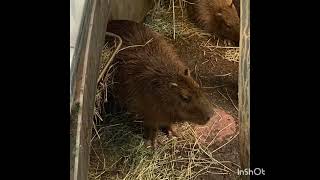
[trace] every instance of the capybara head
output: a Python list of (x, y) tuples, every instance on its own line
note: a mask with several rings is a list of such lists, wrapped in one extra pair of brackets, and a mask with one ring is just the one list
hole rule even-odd
[(174, 116), (177, 121), (187, 121), (202, 125), (206, 124), (213, 115), (214, 113), (211, 103), (208, 100), (204, 93), (199, 86), (193, 79), (190, 74), (190, 69), (185, 69), (183, 73), (178, 75), (176, 82), (169, 82), (169, 90), (168, 97), (173, 103), (172, 107), (167, 107), (172, 109), (173, 114), (174, 112)]
[(215, 12), (214, 17), (214, 21), (217, 22), (212, 24), (217, 27), (215, 28), (214, 28), (218, 34), (219, 35), (225, 38), (231, 39), (232, 40), (237, 43), (239, 42), (240, 32), (240, 19), (237, 12), (235, 5), (233, 4), (231, 0), (226, 2), (227, 3), (223, 5)]

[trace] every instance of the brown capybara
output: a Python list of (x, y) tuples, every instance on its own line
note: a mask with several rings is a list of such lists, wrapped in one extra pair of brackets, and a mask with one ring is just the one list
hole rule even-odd
[(188, 13), (190, 18), (197, 23), (200, 27), (209, 32), (215, 34), (219, 36), (233, 41), (238, 44), (240, 35), (240, 19), (236, 8), (232, 0), (191, 0), (192, 4), (188, 4)]
[(107, 31), (119, 35), (123, 42), (122, 47), (115, 57), (114, 61), (115, 67), (113, 78), (112, 94), (117, 102), (128, 111), (137, 115), (143, 118), (144, 130), (144, 136), (147, 140), (148, 145), (150, 145), (154, 148), (156, 144), (156, 134), (160, 128), (165, 128), (169, 133), (176, 134), (171, 128), (172, 123), (187, 121), (197, 124), (206, 124), (213, 115), (214, 112), (212, 106), (199, 86), (190, 75), (190, 71), (182, 62), (175, 51), (172, 45), (166, 42), (162, 36), (143, 25), (132, 21), (122, 20), (108, 22)]
[(238, 16), (240, 19), (240, 0), (233, 0), (233, 3), (237, 11)]

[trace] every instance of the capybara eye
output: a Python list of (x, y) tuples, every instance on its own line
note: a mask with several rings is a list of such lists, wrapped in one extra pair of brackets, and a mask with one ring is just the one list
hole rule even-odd
[(181, 95), (181, 99), (185, 102), (188, 103), (191, 101), (191, 97), (186, 95)]

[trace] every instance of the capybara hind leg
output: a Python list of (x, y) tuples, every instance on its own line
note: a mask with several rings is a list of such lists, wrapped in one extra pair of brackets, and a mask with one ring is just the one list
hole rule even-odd
[(165, 127), (161, 127), (160, 129), (165, 135), (169, 136), (169, 130), (167, 126), (163, 126)]
[(165, 127), (167, 132), (168, 137), (171, 138), (176, 137), (180, 137), (178, 133), (173, 129), (171, 125), (169, 125)]

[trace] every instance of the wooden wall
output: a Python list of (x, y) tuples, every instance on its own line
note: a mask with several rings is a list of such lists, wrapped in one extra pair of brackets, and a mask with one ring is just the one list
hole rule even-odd
[(130, 20), (138, 22), (142, 22), (144, 18), (148, 12), (153, 6), (155, 1), (151, 0), (111, 0), (111, 14), (110, 19), (113, 20)]
[[(250, 0), (240, 0), (240, 16), (241, 20), (240, 31), (241, 35), (240, 36), (240, 54), (239, 85), (239, 104), (240, 132), (239, 136), (240, 140), (240, 153), (241, 169), (250, 168)], [(244, 176), (242, 179), (247, 180), (251, 178), (248, 176)]]
[(96, 83), (98, 75), (98, 71), (100, 64), (101, 51), (103, 47), (105, 33), (109, 11), (109, 0), (88, 0), (86, 9), (83, 13), (84, 17), (84, 24), (81, 30), (82, 32), (80, 36), (83, 37), (83, 42), (79, 44), (74, 48), (81, 53), (79, 53), (78, 59), (74, 76), (75, 81), (73, 86), (75, 90), (70, 96), (74, 98), (71, 101), (70, 140), (70, 180), (87, 180), (88, 172), (91, 133), (92, 127), (92, 121), (94, 109), (94, 105), (96, 90)]
[(96, 90), (96, 84), (100, 63), (101, 53), (104, 43), (104, 38), (108, 20), (113, 19), (125, 19), (140, 22), (143, 20), (148, 11), (153, 7), (153, 0), (86, 0), (82, 18), (79, 39), (74, 48), (75, 55), (70, 57), (70, 64), (74, 63), (73, 68), (70, 68), (71, 76), (70, 113), (70, 180), (86, 180), (88, 177), (88, 172), (90, 148), (90, 142), (92, 126), (92, 120), (94, 112), (94, 105)]

